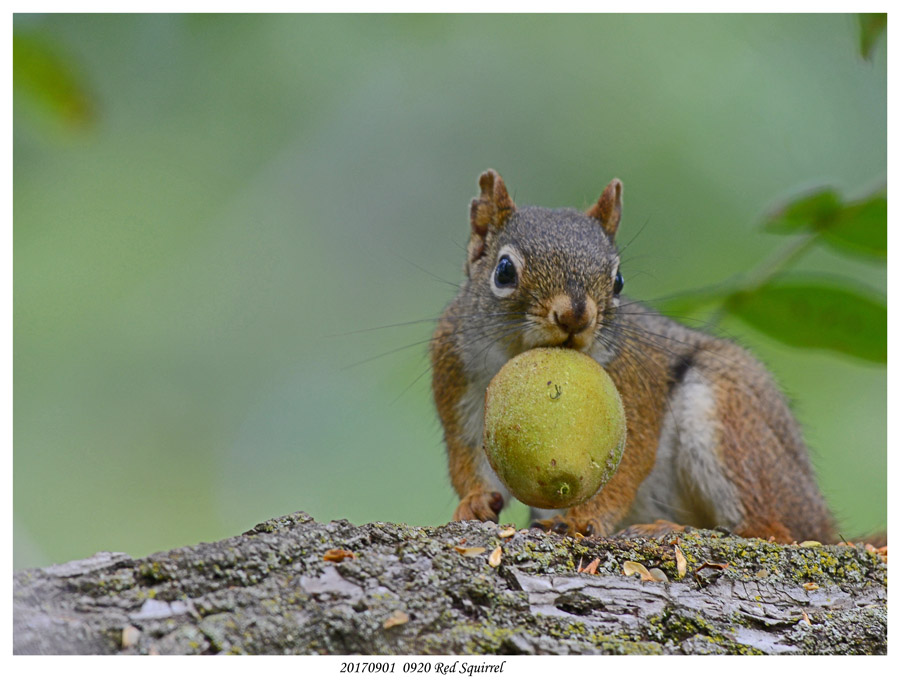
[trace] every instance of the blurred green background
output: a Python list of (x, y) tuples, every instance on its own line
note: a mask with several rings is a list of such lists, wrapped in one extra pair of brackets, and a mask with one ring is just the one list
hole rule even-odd
[[(849, 196), (863, 195), (886, 182), (886, 50), (882, 40), (869, 62), (859, 56), (857, 18), (848, 15), (662, 16), (187, 16), (15, 16), (14, 187), (14, 564), (18, 569), (116, 549), (136, 555), (236, 534), (267, 518), (303, 509), (317, 518), (442, 524), (457, 503), (447, 478), (440, 430), (431, 402), (426, 350), (432, 323), (347, 333), (438, 316), (459, 281), (468, 231), (467, 208), (482, 169), (498, 168), (519, 204), (587, 207), (614, 175), (625, 182), (624, 273), (629, 297), (650, 300), (745, 273), (777, 251), (785, 239), (758, 232), (771, 207), (815, 185), (833, 185)], [(758, 352), (795, 402), (825, 491), (847, 536), (884, 528), (886, 518), (886, 369), (824, 352), (787, 348), (730, 319), (721, 328)], [(799, 269), (837, 274), (885, 292), (884, 265), (848, 260), (822, 247), (804, 258)], [(523, 521), (521, 505), (503, 519)]]

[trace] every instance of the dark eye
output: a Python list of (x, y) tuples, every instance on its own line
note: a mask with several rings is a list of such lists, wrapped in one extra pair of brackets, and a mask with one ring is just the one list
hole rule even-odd
[(508, 256), (504, 255), (500, 259), (496, 267), (494, 278), (495, 283), (498, 287), (503, 288), (514, 286), (517, 279), (516, 269), (514, 264)]
[(624, 286), (624, 280), (621, 272), (617, 272), (614, 282), (613, 291), (614, 295), (619, 295), (622, 290)]

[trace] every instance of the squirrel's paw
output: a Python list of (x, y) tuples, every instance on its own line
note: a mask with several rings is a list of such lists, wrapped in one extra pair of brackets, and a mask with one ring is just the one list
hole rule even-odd
[(647, 524), (638, 524), (632, 525), (616, 532), (613, 536), (618, 537), (632, 538), (639, 537), (647, 537), (660, 538), (670, 533), (680, 533), (685, 531), (685, 526), (681, 525), (665, 520), (656, 520), (655, 522)]
[(504, 504), (502, 495), (498, 492), (490, 492), (478, 491), (467, 495), (460, 501), (453, 515), (453, 521), (471, 520), (490, 521), (497, 522), (499, 513), (502, 509)]
[(564, 535), (573, 536), (578, 535), (586, 537), (597, 536), (604, 536), (603, 524), (598, 519), (587, 517), (576, 517), (570, 515), (556, 516), (552, 518), (533, 521), (531, 528), (542, 529)]

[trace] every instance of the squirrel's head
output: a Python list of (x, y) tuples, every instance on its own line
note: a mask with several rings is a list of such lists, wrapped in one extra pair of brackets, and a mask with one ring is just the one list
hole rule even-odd
[(584, 213), (572, 209), (516, 208), (501, 177), (492, 169), (480, 176), (480, 196), (472, 201), (470, 214), (471, 230), (466, 267), (470, 290), (480, 299), (481, 311), (495, 311), (498, 323), (525, 315), (518, 337), (519, 349), (559, 345), (588, 351), (602, 328), (615, 314), (623, 284), (614, 238), (621, 217), (622, 183), (616, 178), (607, 186), (596, 203)]

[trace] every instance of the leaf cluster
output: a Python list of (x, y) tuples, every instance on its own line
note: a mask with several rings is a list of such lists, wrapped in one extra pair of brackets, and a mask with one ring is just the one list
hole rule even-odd
[(782, 252), (773, 262), (746, 278), (676, 296), (663, 303), (662, 309), (671, 314), (683, 314), (713, 306), (721, 313), (732, 315), (780, 342), (797, 347), (826, 349), (883, 365), (887, 360), (887, 315), (886, 298), (870, 288), (836, 277), (819, 277), (782, 271), (815, 245), (823, 243), (841, 255), (861, 257), (879, 264), (885, 263), (887, 255), (887, 198), (884, 190), (861, 199), (845, 201), (836, 190), (828, 188), (801, 195), (772, 213), (762, 226), (765, 232), (792, 237)]

